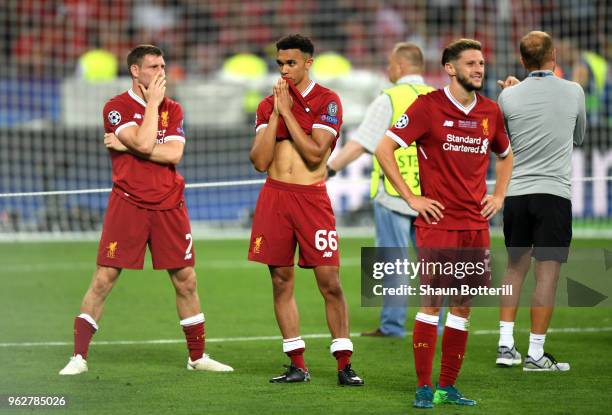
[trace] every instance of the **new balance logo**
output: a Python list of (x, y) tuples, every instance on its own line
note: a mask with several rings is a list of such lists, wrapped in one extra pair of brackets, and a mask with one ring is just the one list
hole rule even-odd
[(327, 251), (323, 253), (322, 257), (325, 258), (331, 258), (333, 254), (332, 251)]
[(449, 120), (445, 120), (443, 124), (443, 127), (453, 127), (454, 123), (454, 121)]
[(134, 114), (133, 118), (136, 119), (141, 119), (144, 117), (141, 114), (137, 113), (135, 114)]

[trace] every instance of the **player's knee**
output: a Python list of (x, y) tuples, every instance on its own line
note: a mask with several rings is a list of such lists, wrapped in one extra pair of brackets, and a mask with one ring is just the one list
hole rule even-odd
[(336, 279), (319, 285), (320, 290), (323, 296), (327, 299), (339, 299), (343, 297), (343, 293), (339, 279)]
[(275, 273), (272, 277), (272, 281), (273, 289), (275, 293), (282, 293), (291, 292), (293, 288), (293, 280), (286, 277), (287, 276), (282, 276)]
[(189, 270), (182, 270), (180, 275), (175, 274), (172, 279), (174, 284), (175, 288), (177, 294), (183, 296), (191, 296), (197, 292), (197, 280), (195, 272), (192, 268)]
[(94, 276), (91, 288), (94, 293), (99, 296), (105, 297), (109, 293), (113, 286), (119, 275), (119, 271), (113, 268), (103, 267), (98, 267)]
[(288, 269), (276, 268), (271, 273), (271, 278), (274, 291), (277, 292), (291, 291), (293, 289), (294, 281), (293, 274), (292, 270)]

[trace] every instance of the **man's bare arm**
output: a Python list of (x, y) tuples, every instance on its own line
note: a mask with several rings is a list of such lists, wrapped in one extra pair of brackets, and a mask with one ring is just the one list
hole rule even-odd
[(273, 160), (276, 143), (276, 135), (279, 117), (277, 113), (273, 111), (268, 122), (267, 126), (256, 133), (250, 153), (250, 160), (257, 171), (264, 172), (268, 170)]
[(379, 141), (375, 154), (383, 170), (385, 175), (391, 182), (393, 186), (404, 200), (425, 219), (426, 223), (431, 223), (430, 215), (434, 221), (439, 221), (443, 216), (442, 211), (444, 207), (441, 203), (435, 200), (420, 196), (415, 195), (404, 181), (395, 158), (394, 153), (399, 146), (395, 141), (385, 135)]
[(335, 171), (340, 171), (346, 167), (346, 166), (366, 152), (366, 150), (361, 144), (354, 140), (349, 140), (341, 149), (339, 153), (328, 163), (329, 168)]
[(326, 130), (318, 128), (313, 128), (311, 136), (306, 135), (292, 113), (289, 117), (284, 117), (285, 123), (295, 145), (296, 150), (304, 160), (307, 166), (311, 168), (315, 168), (325, 161), (330, 151), (333, 142), (335, 138), (333, 134)]
[(491, 219), (502, 207), (512, 173), (513, 161), (513, 154), (511, 149), (504, 159), (498, 156), (496, 159), (495, 171), (496, 169), (496, 182), (493, 194), (485, 196), (481, 202), (483, 206), (481, 213), (487, 220)]
[(322, 129), (313, 129), (312, 136), (307, 135), (297, 121), (291, 110), (293, 103), (291, 98), (287, 81), (281, 78), (274, 87), (275, 103), (275, 108), (283, 119), (298, 152), (309, 167), (315, 168), (323, 162), (335, 138), (333, 134)]
[(121, 152), (128, 152), (140, 158), (162, 164), (171, 164), (175, 165), (179, 164), (182, 158), (184, 150), (184, 145), (181, 141), (175, 140), (160, 144), (155, 145), (150, 154), (144, 154), (133, 150), (122, 144), (120, 140), (113, 133), (107, 133), (104, 137), (105, 146), (110, 149)]

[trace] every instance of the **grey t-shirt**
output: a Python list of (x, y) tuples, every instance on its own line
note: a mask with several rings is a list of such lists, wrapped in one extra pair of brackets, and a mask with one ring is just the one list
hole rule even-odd
[(514, 162), (511, 180), (508, 189), (507, 196), (514, 196), (538, 193), (554, 194), (571, 200), (571, 156), (573, 144), (580, 145), (583, 141), (586, 127), (585, 98), (581, 85), (554, 76), (551, 71), (536, 71), (518, 85), (503, 90), (498, 99), (498, 103), (503, 113), (514, 155)]

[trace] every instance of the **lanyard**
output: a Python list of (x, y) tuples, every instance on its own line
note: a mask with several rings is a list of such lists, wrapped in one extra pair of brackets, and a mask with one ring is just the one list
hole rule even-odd
[(552, 76), (554, 75), (552, 71), (536, 71), (532, 72), (527, 76), (532, 77), (543, 77)]

